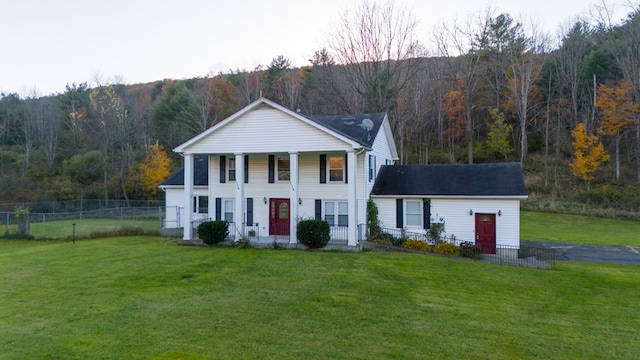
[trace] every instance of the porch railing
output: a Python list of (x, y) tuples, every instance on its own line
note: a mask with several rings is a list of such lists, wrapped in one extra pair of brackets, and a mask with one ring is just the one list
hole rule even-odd
[[(228, 227), (229, 233), (226, 239), (229, 240), (235, 240), (238, 233), (240, 237), (249, 239), (254, 238), (260, 238), (260, 227), (259, 223), (246, 224), (242, 224), (240, 227), (236, 227), (234, 222), (228, 222)], [(215, 221), (210, 218), (205, 218), (201, 219), (193, 220), (192, 223), (193, 232), (194, 236), (197, 236), (197, 229), (199, 225), (205, 222), (210, 221)]]

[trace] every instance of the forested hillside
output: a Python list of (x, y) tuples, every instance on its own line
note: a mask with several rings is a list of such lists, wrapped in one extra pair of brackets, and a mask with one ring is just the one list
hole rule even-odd
[[(342, 16), (340, 25), (330, 34), (325, 48), (317, 50), (307, 66), (293, 67), (285, 55), (276, 56), (270, 64), (250, 70), (234, 70), (199, 78), (130, 85), (115, 83), (67, 85), (66, 92), (42, 97), (22, 97), (16, 94), (0, 94), (0, 202), (8, 202), (100, 198), (141, 199), (163, 197), (156, 190), (157, 183), (172, 170), (181, 166), (181, 159), (170, 150), (262, 96), (304, 114), (313, 115), (388, 112), (400, 154), (400, 164), (522, 161), (531, 198), (528, 206), (553, 207), (557, 201), (596, 205), (632, 212), (640, 210), (640, 8), (619, 24), (582, 19), (565, 28), (555, 41), (534, 25), (516, 21), (511, 15), (487, 13), (474, 20), (445, 24), (432, 34), (418, 34), (416, 17), (389, 4), (383, 7), (365, 3)], [(430, 37), (431, 49), (418, 38)]]

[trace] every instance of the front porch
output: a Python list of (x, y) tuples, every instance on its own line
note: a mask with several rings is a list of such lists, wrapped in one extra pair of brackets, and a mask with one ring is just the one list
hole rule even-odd
[[(255, 223), (251, 225), (243, 225), (236, 227), (234, 223), (228, 223), (229, 233), (225, 241), (229, 243), (237, 242), (239, 238), (244, 241), (249, 241), (252, 247), (261, 248), (269, 248), (279, 246), (283, 248), (307, 248), (298, 242), (292, 242), (292, 237), (287, 234), (278, 234), (278, 232), (261, 231), (261, 227), (259, 223)], [(354, 250), (354, 246), (349, 244), (349, 232), (347, 227), (341, 226), (330, 226), (330, 240), (325, 249), (347, 249)], [(199, 219), (192, 222), (192, 232), (193, 236), (191, 240), (179, 240), (182, 245), (204, 245), (203, 241), (198, 237), (197, 232), (198, 225), (206, 221), (212, 221), (212, 219)], [(365, 235), (366, 228), (364, 224), (359, 224), (357, 232), (358, 241), (355, 246), (359, 248), (365, 239)]]

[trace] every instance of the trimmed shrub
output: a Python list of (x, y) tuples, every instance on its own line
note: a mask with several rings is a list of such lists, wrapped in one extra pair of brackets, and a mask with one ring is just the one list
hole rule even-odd
[(439, 242), (433, 249), (434, 252), (446, 255), (451, 255), (456, 256), (460, 255), (460, 249), (455, 245), (450, 243), (444, 242)]
[(326, 246), (330, 239), (330, 229), (329, 225), (326, 221), (319, 219), (307, 219), (299, 222), (297, 228), (297, 233), (299, 241), (303, 244), (312, 249), (318, 249)]
[(427, 235), (434, 243), (438, 243), (441, 239), (442, 233), (443, 233), (445, 228), (444, 223), (433, 223), (432, 225), (431, 223), (429, 230), (427, 231)]
[(482, 250), (480, 246), (478, 246), (474, 243), (466, 241), (461, 243), (460, 244), (459, 248), (461, 257), (473, 258), (471, 259), (476, 259), (482, 254)]
[(228, 223), (227, 221), (222, 221), (207, 221), (202, 223), (198, 226), (197, 231), (199, 238), (203, 240), (204, 243), (210, 245), (214, 245), (221, 242), (225, 240), (229, 234)]
[(394, 246), (395, 240), (394, 236), (390, 234), (385, 232), (381, 232), (376, 236), (370, 239), (371, 242), (378, 244), (386, 245), (390, 246)]
[(368, 232), (368, 238), (373, 240), (379, 237), (382, 233), (382, 231), (378, 217), (378, 207), (372, 199), (369, 199), (367, 203), (367, 210)]
[(407, 239), (402, 245), (403, 248), (429, 252), (431, 251), (431, 247), (423, 241), (414, 239)]

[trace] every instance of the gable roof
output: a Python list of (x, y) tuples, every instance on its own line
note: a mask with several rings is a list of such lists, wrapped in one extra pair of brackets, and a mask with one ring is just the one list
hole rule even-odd
[(358, 136), (352, 137), (322, 123), (322, 121), (316, 121), (311, 118), (290, 110), (267, 99), (263, 98), (259, 99), (248, 105), (224, 120), (201, 133), (173, 149), (174, 152), (181, 153), (188, 152), (188, 148), (206, 138), (211, 134), (228, 125), (237, 119), (252, 111), (266, 107), (272, 108), (280, 111), (292, 117), (310, 125), (324, 132), (350, 144), (355, 148), (363, 145), (357, 140)]
[(386, 113), (375, 113), (373, 114), (341, 115), (327, 116), (314, 116), (308, 118), (319, 124), (351, 139), (366, 147), (371, 148), (386, 116)]
[[(208, 157), (197, 157), (194, 161), (194, 186), (208, 186)], [(172, 187), (176, 186), (183, 187), (184, 185), (184, 166), (167, 177), (158, 187)]]
[(523, 198), (527, 197), (522, 170), (520, 163), (491, 163), (484, 164), (446, 165), (439, 164), (427, 165), (394, 165), (382, 166), (377, 177), (372, 189), (371, 195), (384, 196), (423, 196), (462, 197), (466, 196), (473, 197), (500, 197)]

